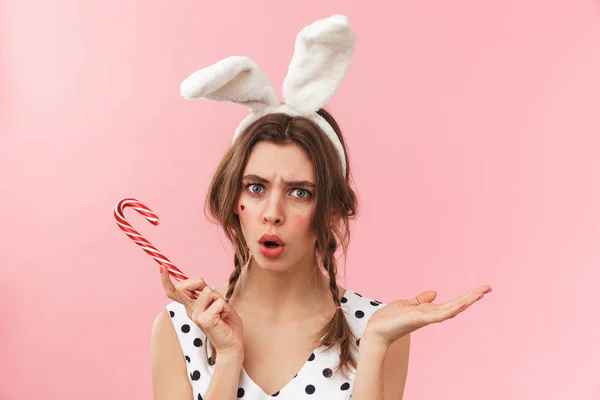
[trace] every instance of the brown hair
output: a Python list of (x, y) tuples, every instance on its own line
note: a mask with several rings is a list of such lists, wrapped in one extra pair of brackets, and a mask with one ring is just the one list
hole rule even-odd
[[(259, 119), (247, 127), (228, 150), (222, 159), (214, 175), (206, 197), (205, 210), (221, 226), (234, 248), (234, 269), (229, 279), (226, 300), (230, 299), (243, 272), (242, 268), (249, 259), (248, 247), (243, 236), (238, 215), (234, 213), (241, 191), (242, 177), (253, 147), (257, 142), (268, 141), (277, 144), (295, 144), (301, 147), (313, 162), (316, 179), (315, 201), (316, 205), (312, 226), (317, 237), (315, 249), (315, 258), (329, 276), (331, 294), (336, 305), (342, 305), (336, 281), (337, 265), (335, 254), (339, 244), (342, 248), (344, 257), (344, 271), (347, 248), (350, 240), (349, 220), (357, 215), (357, 197), (350, 185), (350, 169), (348, 153), (338, 124), (327, 111), (321, 109), (317, 112), (333, 127), (344, 149), (348, 173), (344, 175), (338, 153), (333, 144), (323, 131), (309, 119), (300, 116), (294, 117), (283, 114), (269, 114)], [(338, 344), (340, 345), (340, 363), (335, 370), (341, 370), (345, 377), (351, 365), (355, 370), (358, 364), (352, 352), (357, 345), (355, 336), (352, 332), (342, 309), (337, 309), (335, 315), (321, 331), (316, 333), (319, 338), (319, 343), (328, 349)], [(208, 358), (211, 365), (216, 359), (216, 352), (211, 343), (211, 352), (214, 357)]]

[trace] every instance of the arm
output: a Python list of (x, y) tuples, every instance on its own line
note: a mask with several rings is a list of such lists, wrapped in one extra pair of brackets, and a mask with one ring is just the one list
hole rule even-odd
[(230, 357), (220, 354), (217, 358), (215, 366), (215, 372), (213, 376), (207, 392), (203, 399), (206, 400), (224, 400), (229, 399), (233, 400), (238, 398), (238, 389), (242, 365), (242, 360), (238, 358)]
[(410, 342), (409, 333), (433, 323), (439, 323), (452, 318), (462, 312), (492, 290), (489, 285), (483, 285), (469, 293), (446, 303), (438, 304), (431, 304), (438, 294), (434, 291), (428, 290), (409, 300), (398, 300), (388, 304), (376, 311), (369, 319), (361, 340), (353, 395), (355, 400), (401, 400), (405, 384), (408, 366), (409, 346)]
[[(153, 325), (151, 337), (152, 361), (152, 380), (155, 400), (189, 400), (193, 398), (192, 388), (187, 378), (186, 362), (168, 312), (165, 308), (157, 317)], [(224, 400), (236, 399), (242, 364), (242, 360), (231, 357), (219, 356), (215, 365), (215, 371), (204, 400)]]
[(176, 333), (167, 310), (165, 309), (159, 314), (154, 322), (151, 335), (151, 347), (152, 377), (154, 396), (155, 400), (171, 399), (178, 400), (187, 400), (192, 399), (193, 395), (192, 388), (187, 378), (187, 373), (183, 351), (181, 350)]
[(357, 368), (352, 396), (354, 400), (402, 400), (407, 375), (410, 340), (411, 335), (407, 334), (388, 346), (371, 339), (365, 335), (360, 342)]

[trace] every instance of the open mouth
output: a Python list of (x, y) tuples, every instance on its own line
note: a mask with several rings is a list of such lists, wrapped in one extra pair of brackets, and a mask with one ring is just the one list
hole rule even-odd
[(285, 244), (267, 240), (260, 242), (260, 253), (264, 256), (270, 259), (274, 259), (282, 255), (285, 248)]

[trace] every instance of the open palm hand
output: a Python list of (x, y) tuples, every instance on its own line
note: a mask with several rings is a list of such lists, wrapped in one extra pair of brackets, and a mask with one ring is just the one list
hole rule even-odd
[(437, 304), (432, 303), (438, 294), (431, 290), (423, 292), (411, 300), (400, 300), (394, 301), (377, 310), (370, 318), (364, 331), (366, 335), (388, 346), (395, 341), (411, 332), (433, 323), (438, 323), (454, 317), (465, 310), (492, 290), (489, 285), (483, 285), (460, 297), (445, 303)]

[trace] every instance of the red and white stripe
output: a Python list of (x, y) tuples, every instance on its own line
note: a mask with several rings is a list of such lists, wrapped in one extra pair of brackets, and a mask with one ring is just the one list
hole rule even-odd
[(130, 207), (145, 217), (148, 221), (154, 225), (159, 225), (159, 218), (146, 206), (137, 200), (132, 198), (123, 198), (115, 205), (114, 214), (117, 224), (121, 230), (145, 251), (149, 255), (160, 264), (167, 266), (170, 275), (179, 281), (188, 279), (188, 277), (180, 270), (157, 249), (128, 223), (125, 218), (123, 212), (125, 208)]

